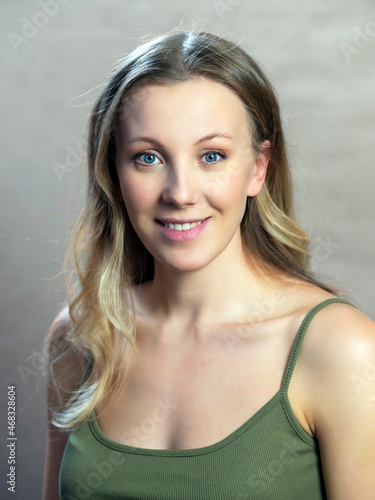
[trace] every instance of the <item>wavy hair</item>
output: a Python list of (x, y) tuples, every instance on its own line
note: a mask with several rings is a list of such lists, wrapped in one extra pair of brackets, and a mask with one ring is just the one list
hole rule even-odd
[(240, 228), (245, 254), (250, 265), (265, 277), (290, 276), (318, 286), (337, 295), (333, 287), (321, 281), (309, 269), (311, 239), (297, 222), (293, 205), (292, 185), (278, 101), (271, 84), (257, 63), (239, 45), (203, 30), (177, 29), (145, 42), (130, 52), (120, 63), (109, 77), (96, 100), (90, 116), (88, 143), (88, 185), (85, 205), (76, 225), (68, 255), (73, 258), (74, 268), (68, 287), (68, 301), (71, 326), (67, 336), (70, 344), (90, 358), (92, 370), (78, 390), (73, 391), (63, 408), (53, 412), (53, 424), (62, 429), (71, 430), (84, 421), (99, 402), (106, 396), (116, 397), (126, 377), (125, 354), (133, 347), (138, 355), (135, 339), (135, 309), (131, 291), (131, 286), (153, 279), (154, 269), (153, 258), (138, 237), (131, 224), (122, 199), (116, 169), (116, 128), (119, 119), (126, 118), (126, 111), (121, 104), (140, 89), (150, 84), (171, 85), (199, 77), (203, 77), (225, 85), (238, 95), (246, 108), (252, 133), (252, 149), (259, 154), (263, 141), (270, 141), (268, 170), (264, 184), (257, 196), (248, 198)]

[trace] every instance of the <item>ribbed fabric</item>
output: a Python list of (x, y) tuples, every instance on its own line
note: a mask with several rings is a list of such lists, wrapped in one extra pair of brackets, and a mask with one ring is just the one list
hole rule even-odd
[(317, 312), (334, 302), (342, 302), (354, 306), (346, 300), (334, 298), (324, 301), (313, 308), (305, 317), (299, 329), (280, 390), (254, 415), (240, 427), (224, 439), (210, 446), (192, 449), (170, 450), (145, 449), (114, 442), (105, 436), (100, 429), (93, 410), (90, 420), (82, 424), (80, 428), (70, 434), (64, 453), (60, 470), (59, 486), (61, 500), (85, 499), (96, 500), (287, 500), (322, 500), (326, 497), (317, 441), (305, 432), (294, 415), (288, 397), (288, 388), (307, 328)]

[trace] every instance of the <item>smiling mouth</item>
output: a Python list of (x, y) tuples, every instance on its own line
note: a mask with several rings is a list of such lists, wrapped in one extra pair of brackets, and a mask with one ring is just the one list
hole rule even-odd
[(155, 220), (159, 223), (174, 230), (182, 231), (186, 231), (195, 227), (196, 226), (201, 224), (205, 219), (202, 219), (201, 221), (189, 223), (182, 223), (184, 224), (178, 223), (166, 223), (159, 220)]

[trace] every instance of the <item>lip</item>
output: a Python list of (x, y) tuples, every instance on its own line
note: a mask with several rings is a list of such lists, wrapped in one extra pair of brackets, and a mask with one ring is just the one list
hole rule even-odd
[[(165, 236), (174, 241), (187, 241), (192, 239), (198, 236), (202, 232), (209, 221), (210, 217), (205, 219), (201, 219), (187, 220), (180, 222), (182, 220), (174, 219), (155, 219), (155, 221), (162, 232)], [(188, 230), (182, 231), (172, 229), (163, 225), (160, 221), (168, 223), (178, 223), (197, 222), (199, 221), (202, 220), (200, 224)]]
[(202, 221), (206, 220), (201, 218), (191, 219), (186, 219), (168, 218), (160, 218), (154, 220), (159, 221), (166, 223), (171, 223), (173, 224), (178, 223), (182, 224), (186, 223), (190, 223)]

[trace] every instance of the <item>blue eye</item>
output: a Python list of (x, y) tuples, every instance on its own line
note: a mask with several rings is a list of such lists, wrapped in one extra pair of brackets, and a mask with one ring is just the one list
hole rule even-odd
[[(153, 164), (156, 157), (157, 156), (151, 153), (143, 153), (138, 155), (134, 158), (136, 159), (141, 157), (144, 156), (144, 163), (149, 164)], [(142, 161), (141, 163), (143, 163)]]
[[(204, 154), (204, 157), (212, 157), (210, 158), (217, 156), (215, 157), (220, 156), (225, 158), (225, 156), (218, 152), (215, 152), (214, 151)], [(217, 159), (215, 159), (212, 161), (208, 160), (208, 163), (216, 163), (217, 161)]]

